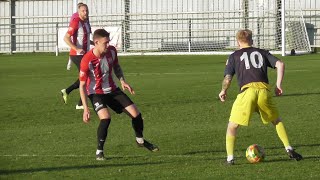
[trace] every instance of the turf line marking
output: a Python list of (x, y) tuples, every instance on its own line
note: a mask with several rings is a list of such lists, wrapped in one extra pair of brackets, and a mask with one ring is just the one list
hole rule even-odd
[[(153, 155), (149, 156), (141, 155), (108, 155), (107, 153), (106, 158), (134, 158), (149, 157), (166, 158), (207, 158), (210, 156), (206, 155), (201, 156), (197, 155)], [(73, 154), (65, 155), (45, 155), (33, 154), (29, 154), (11, 155), (7, 154), (5, 155), (0, 155), (0, 157), (94, 157), (94, 153), (93, 155), (71, 155)]]
[[(108, 157), (113, 158), (129, 158), (146, 157), (150, 157), (167, 158), (215, 158), (218, 156), (208, 155), (153, 155), (149, 156), (143, 155), (106, 155), (107, 159)], [(0, 155), (0, 157), (94, 157), (94, 153), (93, 155), (76, 155), (72, 154), (60, 155), (49, 155), (31, 154), (22, 154), (14, 155), (6, 154), (4, 155)], [(304, 155), (304, 157), (311, 157), (320, 158), (320, 156), (318, 155)], [(283, 155), (281, 155), (267, 155), (270, 157), (279, 157)], [(286, 157), (285, 154), (284, 157)]]

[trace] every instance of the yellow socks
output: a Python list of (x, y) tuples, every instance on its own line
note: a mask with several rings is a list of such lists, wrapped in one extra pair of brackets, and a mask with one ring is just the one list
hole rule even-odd
[(280, 139), (283, 143), (286, 148), (290, 146), (286, 131), (284, 126), (282, 122), (279, 122), (276, 126), (276, 130), (278, 135)]
[(227, 134), (226, 137), (226, 148), (228, 157), (228, 161), (229, 160), (233, 159), (234, 149), (235, 140), (235, 136), (232, 136)]

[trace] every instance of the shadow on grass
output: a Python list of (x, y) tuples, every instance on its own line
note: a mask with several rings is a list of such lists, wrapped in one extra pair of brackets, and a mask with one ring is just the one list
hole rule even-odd
[[(263, 161), (267, 163), (280, 162), (284, 162), (289, 161), (300, 162), (293, 159), (286, 158), (282, 158), (280, 159), (266, 159)], [(320, 157), (320, 156), (317, 156), (313, 155), (311, 156), (303, 156), (303, 159), (299, 161), (301, 161), (309, 159), (319, 159)]]
[[(294, 149), (302, 147), (311, 147), (309, 148), (314, 147), (320, 147), (320, 144), (296, 144), (292, 147), (294, 147)], [(284, 149), (284, 147), (282, 146), (277, 146), (269, 147), (267, 146), (263, 148), (268, 149)]]
[(135, 163), (117, 164), (96, 164), (92, 165), (74, 166), (70, 166), (52, 167), (32, 168), (28, 169), (24, 169), (8, 170), (0, 170), (0, 175), (16, 174), (25, 173), (45, 172), (58, 171), (74, 170), (85, 169), (104, 168), (107, 167), (118, 167), (135, 166), (152, 165), (161, 164), (165, 162), (149, 162), (147, 163)]
[[(279, 149), (283, 150), (283, 159), (272, 159), (265, 160), (265, 162), (269, 162), (288, 161), (295, 161), (293, 160), (288, 158), (288, 156), (287, 156), (283, 146), (274, 146), (270, 147), (265, 147), (263, 148), (269, 151), (269, 153), (267, 156), (271, 157), (274, 156), (279, 156), (279, 154), (275, 152), (273, 153), (268, 150), (275, 150)], [(208, 154), (208, 157), (212, 156), (212, 154), (219, 153), (225, 153), (227, 152), (223, 149), (224, 150), (219, 149), (221, 150), (206, 150), (192, 151), (184, 153), (182, 154), (185, 155), (204, 155)], [(294, 145), (295, 148), (306, 147), (312, 148), (313, 147), (320, 147), (320, 144), (298, 144)], [(303, 159), (318, 159), (320, 158), (320, 154), (319, 156), (313, 155), (309, 155), (307, 156), (302, 153)], [(221, 157), (213, 157), (213, 159), (225, 159), (225, 156)], [(236, 149), (236, 151), (244, 152), (247, 150), (242, 148), (243, 149)], [(298, 152), (300, 152), (299, 150)]]
[(311, 92), (309, 93), (298, 93), (288, 94), (284, 94), (281, 96), (276, 96), (279, 97), (282, 98), (280, 97), (293, 96), (301, 96), (316, 95), (320, 95), (320, 92)]

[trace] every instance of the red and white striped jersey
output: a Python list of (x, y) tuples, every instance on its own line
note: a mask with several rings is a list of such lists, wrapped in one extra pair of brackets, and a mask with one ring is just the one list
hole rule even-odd
[(81, 61), (80, 67), (79, 80), (82, 81), (86, 81), (86, 90), (88, 95), (93, 94), (105, 94), (109, 93), (113, 91), (118, 87), (113, 79), (113, 69), (114, 65), (118, 65), (118, 61), (117, 52), (114, 46), (109, 46), (107, 52), (104, 56), (99, 58), (95, 56), (92, 49), (87, 53), (86, 53)]
[[(79, 48), (83, 49), (86, 52), (90, 50), (90, 38), (91, 28), (89, 22), (90, 21), (83, 21), (75, 14), (74, 13), (71, 19), (67, 33), (71, 36), (71, 42)], [(76, 50), (72, 49), (70, 51), (70, 55), (81, 55), (83, 54), (78, 54)]]

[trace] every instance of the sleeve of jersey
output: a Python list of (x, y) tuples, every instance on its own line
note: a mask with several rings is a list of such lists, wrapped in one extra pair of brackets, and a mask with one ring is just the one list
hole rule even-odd
[(112, 49), (114, 50), (115, 54), (114, 64), (119, 64), (118, 59), (117, 52), (116, 48)]
[(78, 25), (78, 21), (75, 19), (77, 18), (73, 18), (70, 23), (67, 33), (71, 36), (74, 35), (77, 29)]
[(268, 51), (266, 51), (266, 57), (269, 63), (268, 66), (274, 68), (275, 68), (275, 65), (278, 60), (278, 58), (274, 56)]
[(89, 30), (91, 34), (92, 32), (92, 30), (91, 25), (88, 19)]
[(228, 74), (233, 76), (235, 73), (235, 66), (234, 59), (232, 55), (230, 55), (227, 61), (225, 69), (224, 76), (226, 76)]
[(79, 78), (80, 81), (86, 81), (89, 75), (89, 59), (86, 57), (89, 57), (85, 55), (81, 61), (80, 67)]

